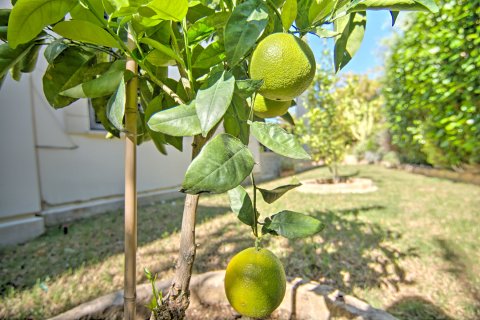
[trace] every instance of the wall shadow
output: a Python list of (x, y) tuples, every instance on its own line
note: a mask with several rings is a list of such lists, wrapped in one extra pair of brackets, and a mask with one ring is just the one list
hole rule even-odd
[(439, 307), (435, 305), (431, 302), (421, 297), (417, 296), (412, 296), (408, 297), (405, 297), (389, 306), (386, 310), (388, 312), (400, 320), (455, 320), (449, 316)]
[(291, 249), (287, 257), (282, 259), (289, 277), (297, 277), (301, 275), (307, 278), (339, 289), (346, 293), (351, 293), (353, 288), (386, 287), (397, 292), (399, 283), (408, 283), (404, 271), (398, 262), (409, 256), (416, 256), (415, 248), (409, 248), (406, 252), (402, 252), (387, 244), (388, 240), (397, 240), (403, 236), (395, 231), (383, 229), (380, 225), (373, 223), (368, 223), (359, 218), (361, 214), (370, 210), (382, 210), (382, 206), (367, 206), (345, 210), (327, 211), (318, 211), (313, 214), (324, 223), (326, 227), (320, 234), (321, 238), (316, 237), (302, 240), (288, 240), (288, 245)]

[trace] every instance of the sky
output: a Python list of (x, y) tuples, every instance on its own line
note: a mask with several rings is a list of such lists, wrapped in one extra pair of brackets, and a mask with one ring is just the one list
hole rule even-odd
[[(396, 27), (391, 27), (391, 17), (389, 11), (367, 11), (367, 23), (365, 35), (361, 46), (351, 61), (341, 71), (341, 73), (350, 72), (364, 74), (376, 67), (383, 65), (383, 62), (380, 54), (381, 50), (381, 41), (382, 39), (390, 36)], [(313, 36), (309, 36), (308, 41), (316, 56), (320, 53), (324, 42), (323, 39)], [(329, 41), (332, 45), (334, 41)], [(333, 55), (333, 45), (331, 50)]]

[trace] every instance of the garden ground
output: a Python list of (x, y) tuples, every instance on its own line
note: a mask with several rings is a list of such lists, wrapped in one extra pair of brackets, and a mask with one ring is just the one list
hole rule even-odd
[[(373, 166), (343, 167), (343, 174), (359, 170), (359, 176), (373, 179), (379, 188), (377, 192), (359, 195), (309, 195), (293, 190), (271, 206), (260, 202), (261, 213), (270, 214), (286, 209), (307, 213), (321, 219), (327, 227), (317, 236), (301, 240), (292, 240), (268, 237), (262, 242), (280, 257), (289, 277), (302, 277), (333, 286), (367, 301), (374, 306), (385, 309), (401, 319), (480, 319), (480, 249), (480, 187)], [(121, 288), (123, 284), (123, 212), (117, 211), (48, 230), (46, 234), (26, 244), (0, 250), (0, 318), (25, 318), (40, 319), (57, 314), (81, 303)], [(197, 219), (197, 242), (199, 246), (194, 269), (195, 273), (225, 268), (230, 258), (237, 252), (254, 243), (250, 228), (240, 223), (230, 211), (226, 195), (202, 196)], [(177, 252), (182, 209), (182, 199), (153, 204), (139, 209), (137, 278), (139, 283), (145, 282), (144, 267), (159, 273), (159, 278), (170, 278), (173, 274), (174, 262)], [(319, 168), (297, 175), (301, 179), (324, 177), (328, 174), (327, 168)], [(262, 187), (271, 188), (289, 182), (289, 177), (263, 184)]]

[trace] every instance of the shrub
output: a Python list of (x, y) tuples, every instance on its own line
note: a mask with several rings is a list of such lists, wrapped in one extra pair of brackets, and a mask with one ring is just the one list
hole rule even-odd
[(384, 94), (386, 99), (386, 107), (393, 143), (397, 148), (403, 161), (418, 163), (426, 162), (438, 166), (458, 166), (469, 163), (474, 164), (480, 163), (480, 49), (480, 25), (478, 0), (443, 1), (440, 11), (434, 15), (417, 15), (406, 25), (403, 35), (395, 40), (387, 65)]

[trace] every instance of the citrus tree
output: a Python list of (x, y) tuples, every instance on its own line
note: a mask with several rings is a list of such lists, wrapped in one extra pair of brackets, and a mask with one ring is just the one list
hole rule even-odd
[(328, 49), (322, 55), (321, 62), (318, 64), (316, 74), (312, 83), (303, 102), (306, 113), (300, 118), (296, 127), (296, 131), (300, 138), (301, 142), (308, 146), (309, 151), (312, 156), (313, 160), (318, 161), (322, 160), (328, 167), (334, 182), (339, 182), (338, 163), (342, 161), (345, 154), (352, 142), (352, 135), (350, 129), (350, 124), (345, 115), (349, 106), (336, 101), (336, 92), (339, 79), (335, 73), (333, 68)]
[[(263, 257), (260, 240), (266, 234), (295, 238), (308, 236), (319, 232), (323, 225), (317, 220), (305, 214), (284, 210), (260, 221), (256, 206), (257, 192), (270, 204), (299, 184), (284, 185), (272, 190), (257, 188), (253, 174), (254, 160), (247, 146), (250, 135), (274, 152), (295, 159), (310, 159), (295, 137), (276, 124), (262, 121), (262, 117), (276, 116), (285, 112), (282, 101), (289, 102), (309, 86), (315, 71), (313, 53), (300, 37), (310, 32), (322, 37), (335, 36), (335, 66), (337, 70), (346, 65), (360, 45), (366, 25), (366, 10), (389, 9), (395, 19), (398, 10), (437, 11), (434, 0), (266, 0), (176, 0), (19, 0), (13, 2), (13, 9), (1, 9), (0, 78), (4, 78), (9, 69), (14, 79), (33, 70), (42, 45), (48, 66), (43, 78), (43, 90), (46, 98), (53, 108), (63, 108), (80, 98), (90, 98), (98, 119), (112, 136), (120, 137), (121, 132), (126, 137), (125, 264), (125, 315), (128, 320), (135, 318), (135, 249), (136, 245), (135, 146), (150, 139), (163, 154), (167, 143), (181, 150), (184, 137), (193, 137), (191, 161), (180, 190), (186, 194), (177, 267), (170, 289), (164, 297), (154, 290), (152, 319), (182, 319), (189, 304), (189, 283), (195, 255), (195, 215), (200, 193), (229, 193), (233, 213), (251, 229), (255, 240), (255, 250)], [(267, 252), (267, 259), (283, 284), (283, 270)], [(240, 184), (249, 175), (253, 185), (253, 200)], [(264, 316), (278, 306), (279, 299), (268, 301), (264, 313), (252, 316)], [(254, 112), (256, 96), (270, 113)], [(168, 67), (177, 68), (181, 78), (175, 79), (168, 76)], [(226, 282), (227, 297), (236, 291), (234, 282)], [(270, 295), (266, 287), (258, 287), (259, 298)], [(279, 285), (277, 295), (283, 297), (284, 291)], [(333, 23), (334, 31), (322, 26)], [(278, 104), (282, 105), (282, 110), (273, 112)], [(224, 131), (216, 134), (221, 125)], [(248, 271), (243, 276), (248, 281)], [(148, 273), (150, 279), (156, 278)]]
[(334, 100), (339, 104), (345, 105), (347, 108), (345, 115), (346, 120), (349, 124), (352, 136), (356, 144), (360, 143), (364, 143), (374, 134), (379, 123), (382, 119), (382, 109), (383, 101), (381, 91), (380, 82), (375, 79), (370, 79), (367, 75), (347, 74), (339, 79), (339, 84), (334, 93)]

